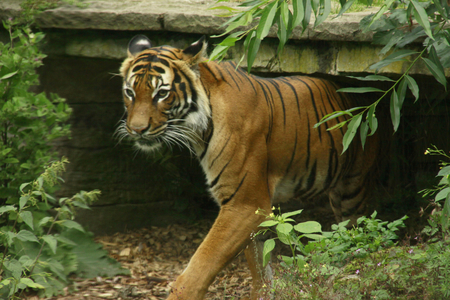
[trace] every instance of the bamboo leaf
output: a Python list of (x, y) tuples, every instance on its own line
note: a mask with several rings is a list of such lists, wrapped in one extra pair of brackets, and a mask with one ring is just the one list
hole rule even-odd
[(385, 92), (382, 90), (377, 88), (371, 87), (353, 87), (349, 88), (342, 88), (336, 91), (338, 92), (355, 93), (359, 93), (376, 92)]
[(373, 69), (378, 70), (394, 62), (401, 61), (404, 59), (402, 58), (418, 53), (417, 51), (409, 50), (401, 50), (393, 53), (382, 60), (381, 61), (370, 66), (370, 69)]
[(369, 108), (369, 110), (367, 114), (367, 118), (369, 122), (369, 126), (371, 130), (369, 136), (372, 136), (376, 131), (378, 127), (378, 121), (375, 115), (375, 111), (376, 107), (377, 106), (373, 105)]
[(422, 58), (426, 64), (428, 68), (438, 82), (442, 84), (445, 88), (446, 89), (447, 82), (445, 76), (437, 66), (431, 60), (426, 58)]
[(355, 0), (349, 0), (351, 1), (347, 1), (344, 5), (342, 5), (341, 9), (336, 17), (339, 17), (344, 13), (351, 7)]
[(363, 121), (360, 127), (360, 136), (362, 148), (364, 149), (365, 144), (369, 128), (369, 120)]
[(390, 109), (391, 119), (393, 124), (394, 132), (396, 132), (398, 128), (400, 121), (400, 109), (397, 92), (394, 90), (393, 89), (391, 96), (390, 105)]
[(362, 119), (362, 115), (360, 114), (355, 116), (354, 116), (348, 125), (347, 131), (346, 132), (343, 138), (343, 149), (342, 153), (343, 153), (347, 150), (355, 135), (357, 131)]
[(326, 20), (329, 15), (331, 11), (331, 1), (329, 0), (320, 0), (319, 4), (319, 8), (317, 13), (316, 20), (314, 26), (318, 26), (319, 25), (324, 21)]
[(414, 7), (413, 13), (416, 20), (424, 29), (427, 35), (434, 41), (434, 37), (431, 31), (430, 23), (428, 17), (427, 13), (423, 7), (416, 1), (414, 0), (410, 0), (412, 4)]
[(247, 56), (247, 69), (248, 73), (250, 73), (253, 63), (255, 59), (260, 46), (261, 40), (257, 38), (256, 34), (257, 33), (253, 31), (248, 45)]
[[(415, 80), (410, 76), (409, 75), (405, 75), (405, 80), (408, 86), (415, 98), (415, 103), (419, 98), (419, 88)], [(402, 98), (401, 100), (399, 96), (399, 101), (402, 105), (404, 97), (403, 100)]]
[(304, 18), (305, 14), (304, 5), (302, 0), (293, 0), (293, 18), (292, 27), (289, 29), (293, 30), (296, 27), (301, 24)]
[(388, 77), (380, 75), (369, 75), (367, 76), (363, 77), (349, 76), (346, 77), (356, 79), (363, 81), (386, 81), (395, 82), (394, 80)]
[(277, 11), (277, 7), (278, 1), (274, 1), (265, 7), (262, 13), (256, 33), (256, 37), (261, 40), (265, 38), (269, 32), (270, 29), (274, 23), (274, 19)]

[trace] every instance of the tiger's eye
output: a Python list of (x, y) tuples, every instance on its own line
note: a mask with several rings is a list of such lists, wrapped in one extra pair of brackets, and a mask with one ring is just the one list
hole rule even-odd
[(134, 91), (130, 88), (129, 89), (128, 87), (124, 89), (124, 92), (127, 97), (132, 99), (136, 96), (135, 95)]
[(163, 98), (167, 96), (169, 92), (168, 90), (159, 90), (157, 95), (158, 95), (159, 98)]

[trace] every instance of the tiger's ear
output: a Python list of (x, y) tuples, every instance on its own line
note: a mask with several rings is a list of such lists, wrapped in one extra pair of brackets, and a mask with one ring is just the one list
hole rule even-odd
[(151, 41), (145, 36), (143, 35), (135, 35), (130, 41), (128, 45), (128, 57), (134, 58), (137, 55), (141, 52), (152, 47)]
[(205, 60), (206, 58), (206, 52), (207, 46), (206, 37), (202, 36), (199, 40), (195, 42), (182, 51), (184, 52), (183, 53), (185, 58), (184, 59), (188, 64), (192, 66), (198, 64), (201, 60)]

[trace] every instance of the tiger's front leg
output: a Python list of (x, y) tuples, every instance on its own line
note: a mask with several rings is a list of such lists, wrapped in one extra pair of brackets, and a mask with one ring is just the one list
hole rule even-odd
[[(171, 300), (192, 300), (203, 299), (209, 287), (218, 273), (242, 250), (250, 243), (250, 237), (251, 233), (256, 231), (258, 226), (265, 218), (254, 213), (259, 208), (270, 211), (270, 199), (266, 189), (263, 185), (257, 188), (252, 183), (254, 190), (244, 193), (241, 188), (240, 193), (243, 194), (224, 205), (223, 205), (215, 222), (210, 231), (191, 259), (187, 267), (174, 283), (172, 287), (172, 291), (168, 298)], [(257, 292), (252, 290), (252, 300), (256, 298)], [(256, 284), (254, 288), (262, 286), (260, 284)], [(252, 270), (253, 275), (256, 270)], [(249, 267), (253, 268), (252, 263)]]

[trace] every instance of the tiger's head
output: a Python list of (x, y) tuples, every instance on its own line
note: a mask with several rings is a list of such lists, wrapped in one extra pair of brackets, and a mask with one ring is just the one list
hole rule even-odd
[(119, 126), (117, 133), (120, 139), (127, 137), (131, 138), (139, 149), (150, 152), (156, 150), (164, 143), (170, 147), (175, 144), (187, 146), (193, 153), (199, 146), (201, 134), (207, 128), (211, 113), (207, 96), (201, 82), (198, 67), (199, 63), (206, 60), (205, 55), (207, 45), (204, 37), (183, 50), (168, 46), (152, 47), (151, 41), (143, 35), (138, 35), (131, 39), (128, 46), (128, 56), (122, 64), (120, 71), (123, 78), (123, 96), (127, 117)]

